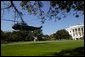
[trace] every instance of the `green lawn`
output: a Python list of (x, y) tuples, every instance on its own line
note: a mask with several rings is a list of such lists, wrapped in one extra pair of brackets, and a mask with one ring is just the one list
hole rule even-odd
[(50, 41), (52, 42), (49, 41), (45, 42), (47, 41), (42, 41), (38, 42), (40, 41), (33, 43), (34, 42), (30, 42), (24, 43), (26, 42), (21, 42), (21, 45), (20, 42), (18, 44), (14, 43), (5, 44), (1, 44), (1, 56), (49, 56), (64, 55), (84, 55), (84, 40), (62, 40), (60, 41)]

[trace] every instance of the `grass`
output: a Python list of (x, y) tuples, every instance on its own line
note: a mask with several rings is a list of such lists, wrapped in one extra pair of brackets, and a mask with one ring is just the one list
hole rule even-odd
[[(59, 41), (42, 41), (38, 42), (40, 41), (34, 43), (32, 42), (21, 42), (20, 44), (20, 42), (16, 44), (16, 43), (2, 44), (1, 45), (1, 56), (49, 56), (64, 55), (76, 55), (81, 54), (79, 55), (84, 55), (84, 48), (83, 50), (84, 44), (84, 40), (63, 40)], [(78, 53), (80, 51), (83, 53)], [(82, 51), (80, 50), (83, 49)], [(25, 44), (22, 44), (23, 43)], [(82, 49), (79, 49), (80, 48)], [(73, 54), (74, 53), (76, 54)]]

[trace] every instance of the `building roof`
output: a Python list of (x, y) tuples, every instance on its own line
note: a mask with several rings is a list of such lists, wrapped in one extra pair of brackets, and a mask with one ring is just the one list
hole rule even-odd
[(78, 27), (83, 27), (85, 25), (81, 24), (79, 24), (77, 25), (68, 27), (67, 29), (66, 27), (66, 30)]

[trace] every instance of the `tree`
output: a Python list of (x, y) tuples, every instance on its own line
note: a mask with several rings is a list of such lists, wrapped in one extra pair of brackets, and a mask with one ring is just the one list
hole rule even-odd
[(11, 40), (14, 41), (21, 41), (23, 38), (23, 34), (25, 33), (21, 34), (23, 33), (19, 31), (14, 31), (12, 32), (12, 36)]
[[(12, 32), (12, 39), (13, 41), (26, 41), (29, 40), (31, 35), (29, 34), (29, 31), (14, 31)], [(30, 35), (30, 36), (29, 36)], [(29, 37), (28, 36), (29, 36)]]
[(1, 29), (1, 42), (4, 43), (10, 42), (11, 40), (12, 33), (10, 32), (3, 32)]
[(4, 33), (1, 29), (1, 40), (4, 40)]
[(43, 40), (42, 35), (43, 37), (43, 34), (41, 30), (36, 30), (32, 32), (32, 31), (23, 30), (21, 31), (6, 32), (3, 32), (1, 29), (1, 43), (6, 43), (4, 42), (8, 43), (6, 42), (11, 42), (24, 41), (33, 41), (35, 36), (36, 38), (37, 36), (38, 40)]
[(10, 32), (5, 32), (6, 40), (8, 42), (12, 41), (11, 40), (12, 33)]
[[(66, 17), (66, 13), (67, 15), (72, 9), (74, 11), (73, 15), (76, 15), (74, 16), (79, 17), (79, 13), (77, 12), (82, 12), (83, 15), (84, 13), (84, 1), (47, 1), (49, 4), (49, 9), (46, 13), (44, 10), (41, 9), (45, 6), (44, 5), (43, 1), (20, 1), (20, 5), (24, 11), (25, 10), (29, 12), (28, 13), (40, 16), (42, 24), (43, 23), (45, 22), (46, 19), (47, 21), (46, 17), (49, 17), (49, 19), (54, 19), (55, 16), (55, 19), (61, 20), (59, 19)], [(15, 1), (3, 1), (2, 3), (1, 1), (1, 6), (2, 4), (5, 5), (1, 7), (2, 10), (9, 9), (11, 9), (12, 8), (15, 14), (15, 18), (19, 17), (19, 19), (20, 17), (23, 22), (23, 17), (22, 19), (23, 12), (19, 11), (18, 7), (17, 9), (14, 2)], [(62, 15), (59, 15), (60, 14)]]
[(46, 40), (50, 40), (50, 36), (48, 35), (44, 35), (45, 39)]
[(55, 34), (56, 39), (61, 39), (59, 40), (64, 39), (68, 39), (72, 38), (70, 34), (69, 36), (69, 33), (64, 29), (60, 30), (58, 30)]
[(35, 30), (32, 32), (33, 36), (38, 38), (38, 40), (44, 40), (42, 39), (43, 35), (42, 30), (40, 29), (36, 30)]
[(5, 34), (1, 29), (1, 43), (3, 43), (4, 42), (6, 38)]
[(53, 40), (57, 39), (56, 38), (56, 33), (54, 33), (50, 35), (50, 39)]

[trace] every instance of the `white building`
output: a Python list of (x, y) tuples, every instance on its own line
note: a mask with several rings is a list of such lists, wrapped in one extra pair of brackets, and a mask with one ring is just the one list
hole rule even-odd
[(78, 39), (84, 36), (84, 25), (74, 25), (76, 26), (72, 26), (68, 28), (66, 28), (66, 29), (72, 37), (74, 41), (75, 40)]

